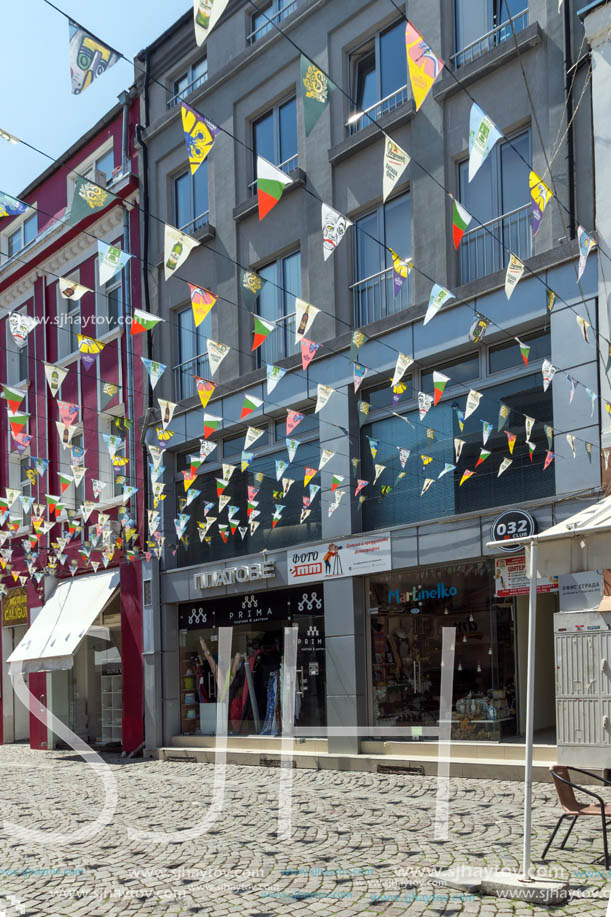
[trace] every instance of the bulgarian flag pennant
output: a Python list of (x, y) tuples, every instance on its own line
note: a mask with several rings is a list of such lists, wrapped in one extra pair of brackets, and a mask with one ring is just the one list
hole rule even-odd
[(160, 322), (166, 320), (140, 309), (134, 309), (134, 311), (130, 327), (130, 335), (136, 335), (143, 332), (153, 330)]
[(261, 406), (264, 400), (249, 394), (244, 395), (244, 401), (240, 417), (241, 420), (248, 416)]
[(279, 201), (286, 186), (293, 183), (291, 177), (262, 157), (257, 156), (257, 191), (260, 222), (272, 210)]
[(254, 315), (253, 344), (251, 350), (251, 352), (255, 351), (267, 338), (276, 328), (275, 322), (268, 321), (255, 314)]
[(18, 435), (25, 427), (30, 417), (30, 413), (18, 413), (8, 412), (8, 421), (13, 435)]
[(446, 385), (449, 380), (449, 377), (438, 371), (434, 371), (433, 374), (434, 396), (434, 405), (436, 406), (439, 402), (443, 394)]
[(69, 487), (73, 481), (73, 477), (69, 475), (61, 473), (58, 473), (58, 476), (60, 484), (61, 494), (63, 495)]
[(491, 452), (481, 447), (480, 451), (480, 455), (474, 468), (476, 468), (488, 458), (491, 454)]
[(453, 240), (456, 251), (459, 249), (460, 243), (465, 232), (472, 219), (472, 215), (453, 198)]
[(204, 413), (204, 438), (208, 439), (210, 435), (218, 430), (223, 418)]
[(530, 346), (524, 343), (517, 337), (515, 339), (519, 346), (522, 358), (525, 365), (528, 366), (528, 362), (530, 351), (531, 350)]
[(7, 402), (10, 409), (13, 413), (17, 412), (20, 405), (26, 396), (26, 392), (18, 388), (12, 387), (3, 383), (2, 388), (4, 397)]
[(332, 480), (331, 492), (334, 492), (340, 485), (344, 481), (344, 477), (340, 475), (334, 474), (333, 473)]

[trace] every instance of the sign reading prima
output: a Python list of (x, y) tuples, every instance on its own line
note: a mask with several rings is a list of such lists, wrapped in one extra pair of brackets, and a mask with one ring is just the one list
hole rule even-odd
[(223, 568), (196, 574), (194, 578), (195, 588), (202, 590), (221, 586), (245, 583), (274, 578), (276, 575), (275, 564), (272, 560), (261, 563), (257, 563)]

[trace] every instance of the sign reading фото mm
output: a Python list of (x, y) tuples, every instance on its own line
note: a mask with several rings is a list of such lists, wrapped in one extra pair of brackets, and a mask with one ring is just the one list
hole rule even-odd
[(358, 536), (324, 543), (308, 548), (287, 551), (287, 578), (288, 584), (327, 580), (350, 576), (365, 574), (391, 569), (391, 541), (389, 532), (374, 536)]

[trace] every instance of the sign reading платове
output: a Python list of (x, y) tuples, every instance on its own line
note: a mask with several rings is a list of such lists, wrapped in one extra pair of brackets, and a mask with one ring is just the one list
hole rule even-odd
[(320, 581), (370, 573), (391, 569), (391, 541), (389, 532), (374, 536), (360, 536), (325, 542), (311, 547), (291, 550), (287, 552), (287, 584), (295, 584), (316, 581)]

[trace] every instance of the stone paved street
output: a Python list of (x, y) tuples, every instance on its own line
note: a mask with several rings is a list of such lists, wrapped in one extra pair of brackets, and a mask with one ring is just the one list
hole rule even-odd
[[(214, 778), (214, 766), (185, 762), (122, 761), (107, 758), (118, 785), (119, 800), (112, 822), (96, 836), (74, 845), (51, 847), (18, 840), (3, 831), (1, 901), (7, 915), (96, 915), (169, 914), (262, 917), (266, 915), (441, 914), (498, 915), (544, 913), (546, 908), (488, 898), (444, 900), (430, 898), (445, 892), (426, 883), (427, 869), (458, 863), (517, 869), (521, 846), (521, 784), (490, 780), (456, 779), (451, 782), (449, 840), (433, 840), (436, 780), (430, 777), (293, 770), (293, 836), (287, 843), (276, 840), (279, 769), (228, 766), (223, 809), (209, 833), (164, 844), (128, 838), (128, 828), (168, 833), (193, 828), (208, 812)], [(94, 821), (102, 809), (101, 781), (74, 752), (35, 752), (20, 746), (0, 746), (0, 770), (2, 781), (1, 817), (29, 829), (69, 832)], [(597, 822), (576, 828), (567, 849), (548, 860), (550, 866), (565, 866), (574, 896), (560, 913), (605, 915), (605, 880), (599, 863), (603, 843)], [(558, 814), (552, 785), (535, 784), (535, 865)], [(83, 871), (79, 874), (36, 874), (36, 870)], [(584, 878), (597, 864), (602, 875)]]

